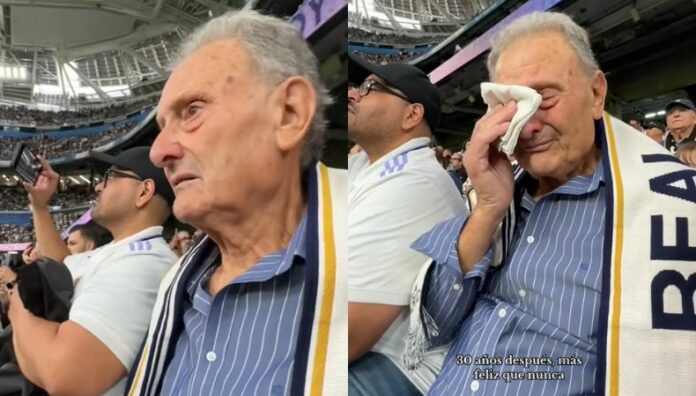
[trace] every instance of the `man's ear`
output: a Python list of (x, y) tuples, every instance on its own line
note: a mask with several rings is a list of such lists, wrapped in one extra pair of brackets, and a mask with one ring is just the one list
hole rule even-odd
[(405, 110), (404, 116), (402, 120), (402, 126), (403, 130), (411, 130), (417, 126), (424, 118), (425, 112), (423, 105), (419, 103), (409, 105)]
[(139, 189), (139, 193), (135, 203), (136, 207), (141, 208), (145, 206), (155, 195), (155, 185), (153, 180), (149, 179), (141, 183), (141, 185)]
[(295, 76), (287, 79), (277, 87), (275, 100), (280, 116), (276, 118), (275, 133), (275, 141), (278, 149), (283, 152), (288, 152), (300, 146), (310, 127), (316, 111), (316, 93), (311, 83), (307, 78), (300, 76)]
[(86, 245), (87, 250), (91, 250), (95, 249), (95, 245), (94, 241), (88, 240), (85, 245)]
[(607, 83), (606, 79), (604, 75), (601, 71), (596, 71), (592, 78), (592, 114), (594, 119), (597, 120), (602, 119), (604, 112), (605, 101), (607, 92)]

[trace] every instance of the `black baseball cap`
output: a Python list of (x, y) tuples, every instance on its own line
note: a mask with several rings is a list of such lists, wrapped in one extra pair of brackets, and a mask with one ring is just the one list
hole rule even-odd
[(172, 188), (167, 180), (163, 169), (156, 167), (150, 160), (149, 155), (150, 147), (143, 146), (128, 149), (115, 156), (96, 151), (90, 151), (90, 156), (99, 163), (115, 166), (122, 169), (132, 171), (138, 176), (143, 179), (153, 179), (155, 186), (155, 192), (165, 199), (170, 206), (173, 204), (175, 197)]
[(370, 74), (374, 74), (382, 79), (391, 86), (401, 91), (412, 103), (419, 103), (423, 105), (425, 112), (425, 119), (432, 132), (434, 133), (439, 124), (441, 113), (442, 96), (435, 85), (431, 83), (426, 73), (414, 66), (400, 63), (392, 63), (384, 65), (377, 65), (367, 62), (353, 54), (349, 54), (349, 81), (357, 85), (361, 84)]
[(670, 109), (671, 108), (675, 106), (680, 105), (689, 109), (693, 111), (696, 111), (696, 107), (692, 101), (687, 99), (681, 99), (681, 98), (672, 101), (666, 105), (665, 110), (665, 111), (669, 111)]

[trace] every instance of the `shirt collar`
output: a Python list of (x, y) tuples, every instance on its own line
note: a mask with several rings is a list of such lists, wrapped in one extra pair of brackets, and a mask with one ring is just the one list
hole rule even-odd
[[(599, 158), (594, 172), (590, 175), (579, 175), (572, 178), (569, 181), (550, 192), (545, 196), (558, 195), (575, 195), (577, 196), (594, 192), (599, 188), (599, 185), (605, 183), (604, 170), (604, 162)], [(530, 177), (526, 172), (522, 176), (521, 182), (517, 185), (517, 190), (521, 197), (520, 203), (521, 207), (531, 212), (536, 203), (531, 196), (527, 188)]]
[[(289, 270), (292, 265), (299, 262), (295, 258), (306, 259), (306, 243), (307, 210), (306, 208), (295, 232), (292, 237), (287, 249), (281, 249), (262, 258), (245, 272), (232, 281), (231, 284), (247, 283), (252, 282), (263, 282), (281, 274)], [(190, 297), (193, 298), (196, 288), (202, 281), (206, 281), (215, 266), (219, 265), (220, 257), (219, 249), (213, 241), (206, 236), (204, 241), (201, 242), (201, 249), (207, 251), (201, 256), (195, 259), (201, 262), (201, 264), (191, 277), (191, 281), (187, 285), (187, 292)]]

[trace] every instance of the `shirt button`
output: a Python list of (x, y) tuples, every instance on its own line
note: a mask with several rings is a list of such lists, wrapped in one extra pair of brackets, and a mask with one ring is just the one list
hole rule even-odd
[(477, 391), (479, 388), (479, 382), (477, 380), (473, 380), (470, 385), (471, 390), (473, 391)]
[(530, 244), (532, 244), (535, 240), (536, 239), (532, 236), (528, 236), (527, 238), (527, 242)]
[(216, 356), (215, 352), (211, 351), (206, 354), (206, 359), (210, 362), (214, 362), (216, 360), (217, 356)]
[(518, 292), (520, 297), (525, 297), (527, 293), (526, 294), (526, 290), (522, 289), (521, 288)]
[(460, 284), (456, 283), (451, 287), (456, 291), (457, 291), (461, 289), (461, 288)]
[(505, 317), (507, 313), (505, 309), (503, 308), (498, 311), (498, 316), (501, 318)]

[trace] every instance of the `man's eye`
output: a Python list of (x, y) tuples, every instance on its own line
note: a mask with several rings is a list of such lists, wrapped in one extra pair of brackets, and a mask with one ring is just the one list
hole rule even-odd
[(198, 114), (200, 110), (200, 107), (192, 105), (187, 107), (184, 114), (184, 118), (190, 118)]

